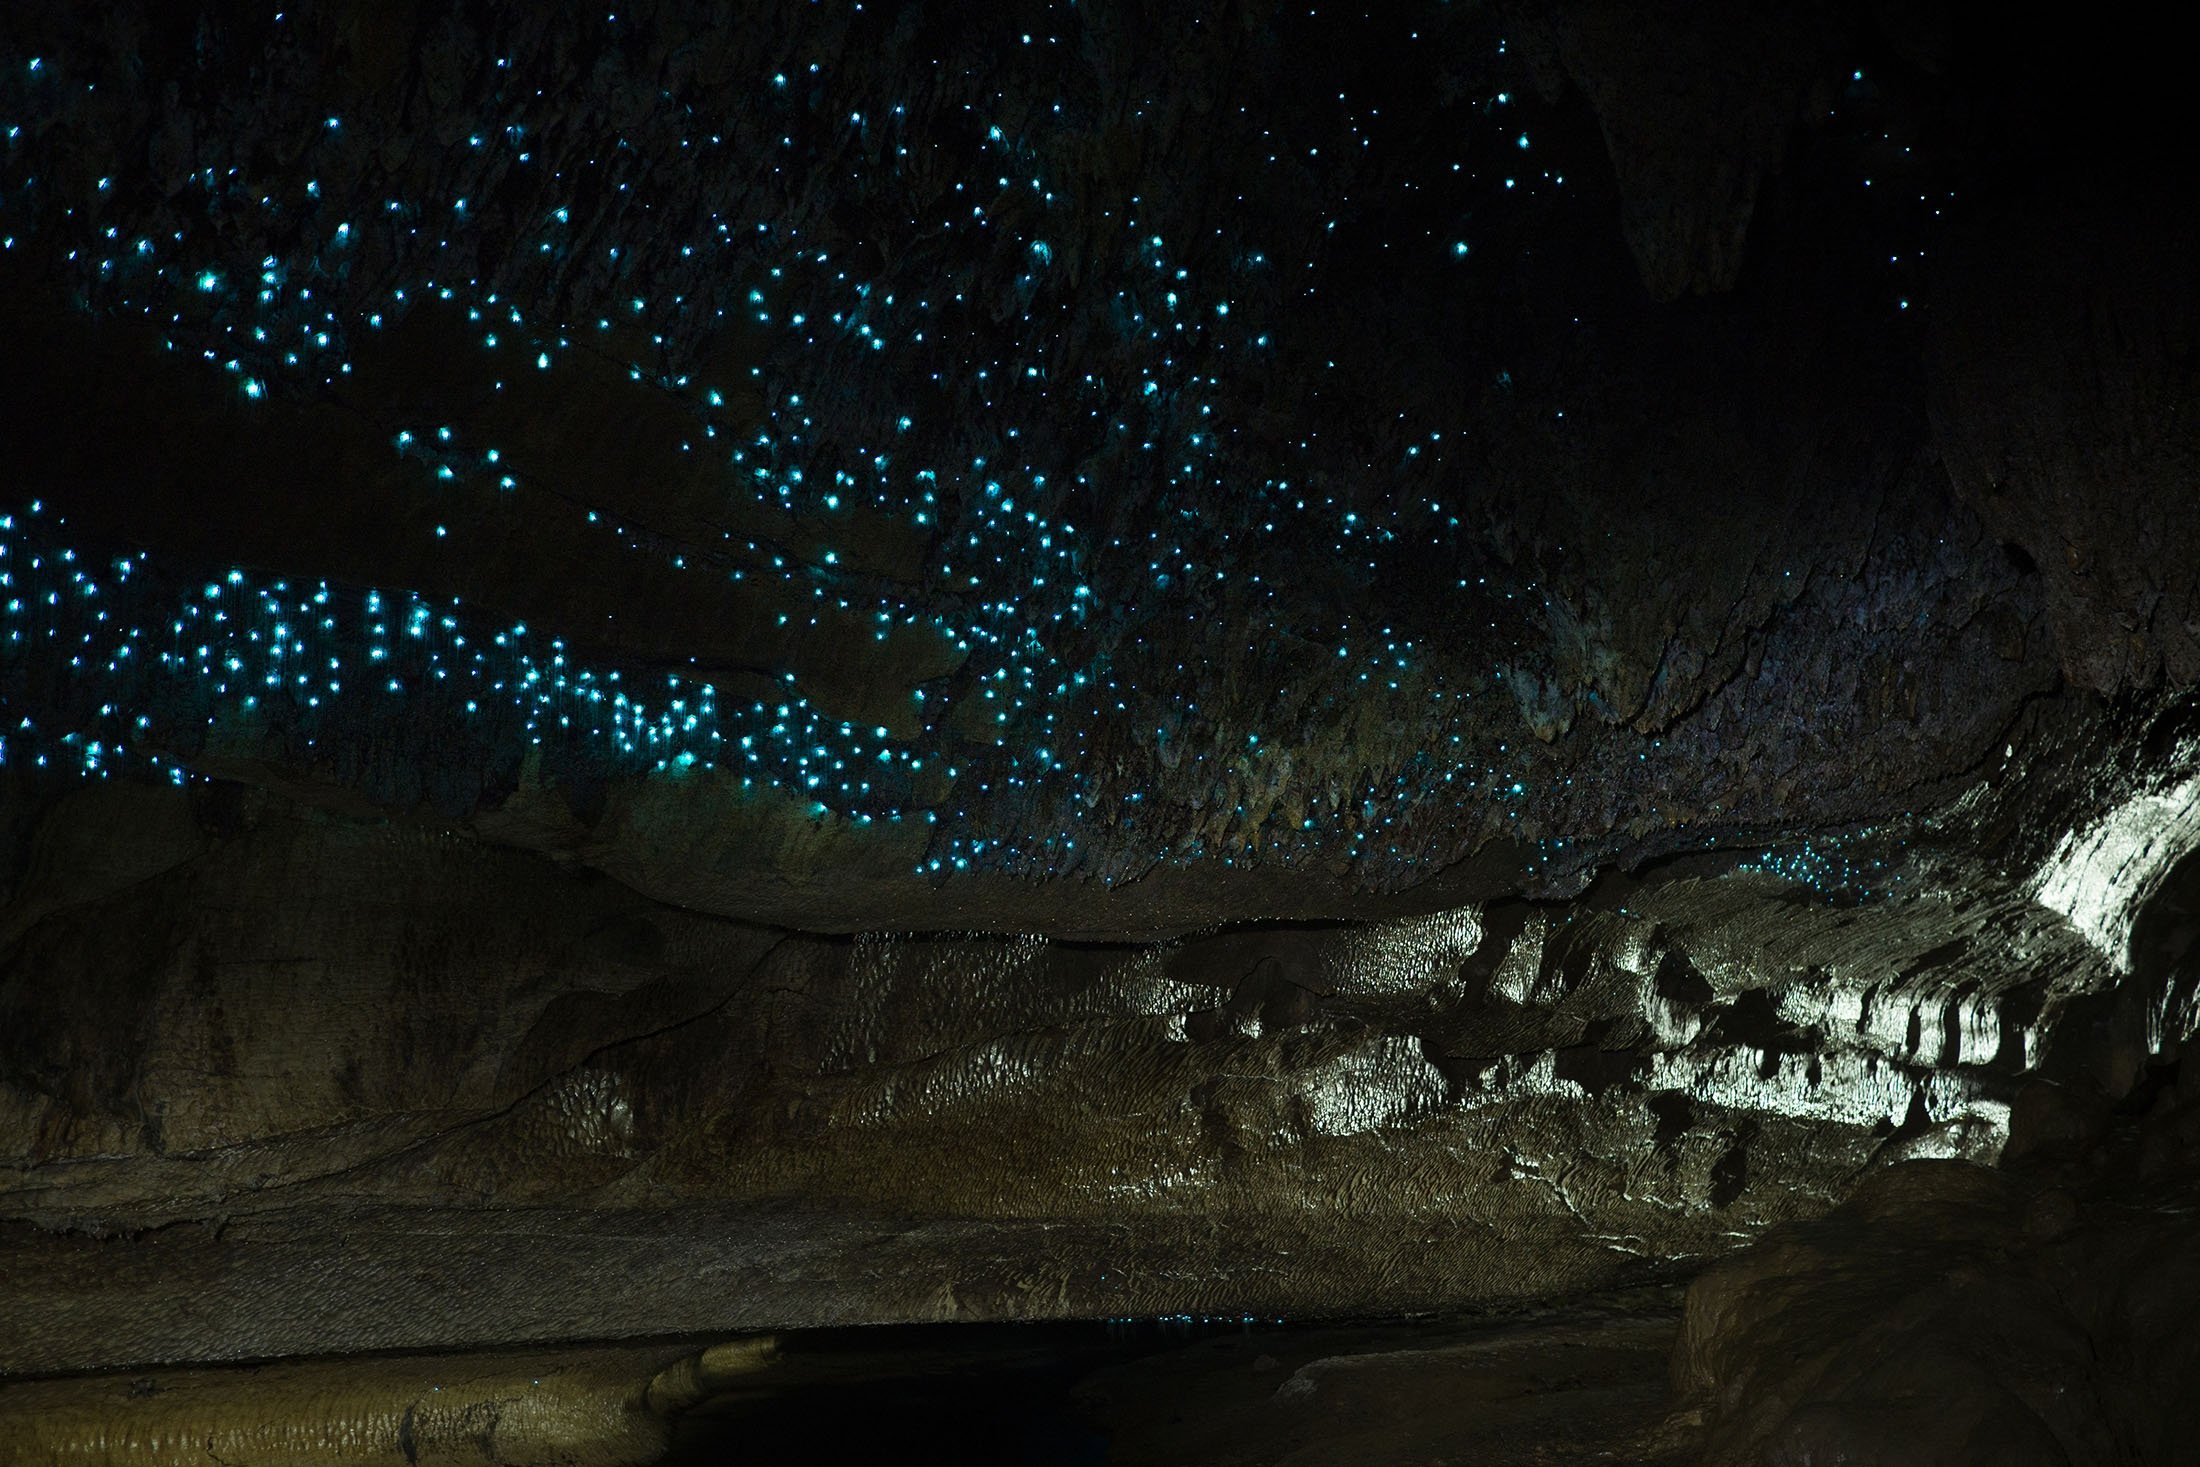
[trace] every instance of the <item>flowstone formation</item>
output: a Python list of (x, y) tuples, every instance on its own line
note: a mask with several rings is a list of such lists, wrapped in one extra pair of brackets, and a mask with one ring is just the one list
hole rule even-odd
[[(0, 21), (0, 1158), (1, 1374), (914, 1321), (1399, 1315), (1664, 1284), (1870, 1197), (1895, 1163), (1992, 1168), (2043, 1094), (2106, 1110), (2167, 1085), (2200, 1019), (2191, 915), (2200, 881), (2198, 215), (2148, 38), (1863, 6), (1409, 5), (1366, 15), (1273, 5), (515, 6), (330, 4), (200, 15), (132, 2)], [(1679, 1338), (1722, 1381), (1740, 1367), (1691, 1315)], [(1704, 1413), (1736, 1461), (1768, 1437)]]

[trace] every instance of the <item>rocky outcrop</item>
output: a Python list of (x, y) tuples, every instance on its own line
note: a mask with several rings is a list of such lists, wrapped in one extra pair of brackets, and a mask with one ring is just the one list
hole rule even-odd
[(1879, 1464), (1966, 1462), (2171, 1462), (2191, 1456), (2200, 1426), (2187, 1386), (2200, 1366), (2188, 1320), (2200, 1292), (2193, 1180), (2200, 1175), (2200, 1109), (2167, 1077), (2140, 1097), (2149, 1115), (2104, 1137), (2107, 1114), (2074, 1136), (2064, 1121), (2074, 1102), (2034, 1091), (2019, 1112), (2041, 1118), (2020, 1163), (2000, 1174), (1949, 1162), (1917, 1163), (1882, 1172), (1849, 1203), (1817, 1222), (1787, 1226), (1694, 1282), (1674, 1360), (1674, 1385), (1694, 1418), (1704, 1422), (1707, 1463), (1832, 1460)]

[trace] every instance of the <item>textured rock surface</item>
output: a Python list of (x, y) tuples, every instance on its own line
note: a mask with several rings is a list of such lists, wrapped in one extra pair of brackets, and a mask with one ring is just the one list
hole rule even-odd
[[(1824, 1220), (1785, 1227), (1737, 1258), (1714, 1267), (1693, 1284), (1673, 1366), (1676, 1391), (1709, 1426), (1703, 1459), (1710, 1463), (2167, 1462), (2189, 1459), (2200, 1439), (2200, 1416), (2188, 1390), (2200, 1363), (2189, 1321), (2200, 1296), (2200, 1241), (2193, 1215), (2200, 1172), (2200, 1111), (2173, 1083), (2152, 1091), (2148, 1119), (2093, 1143), (2064, 1134), (2042, 1136), (2026, 1162), (2000, 1174), (1942, 1161), (1890, 1169)], [(2034, 1097), (2042, 1114), (2069, 1103)]]
[[(1912, 24), (1881, 79), (1850, 64), (1891, 22), (1824, 7), (1645, 26), (1627, 5), (1581, 3), (1518, 18), (1470, 7), (1372, 29), (1251, 4), (1210, 25), (1173, 7), (1034, 19), (1033, 44), (1002, 54), (988, 21), (766, 10), (739, 28), (685, 6), (523, 23), (493, 3), (411, 20), (337, 5), (199, 30), (134, 10), (22, 20), (6, 80), (11, 139), (8, 399), (21, 409), (19, 546), (74, 591), (72, 566), (159, 546), (100, 594), (145, 637), (92, 626), (95, 680), (28, 656), (9, 698), (43, 710), (18, 754), (218, 771), (487, 820), (691, 905), (813, 928), (959, 926), (1119, 933), (1234, 919), (1357, 916), (1371, 895), (1448, 882), (1456, 900), (1577, 891), (1598, 869), (1723, 840), (1884, 819), (1944, 799), (2069, 667), (2097, 688), (2153, 683), (2187, 616), (2189, 329), (2174, 231), (2065, 276), (2024, 241), (2063, 234), (1947, 121), (2013, 106), (1983, 78), (1948, 91)], [(2145, 329), (2132, 351), (2029, 358), (2019, 419), (2003, 343), (2062, 340), (2112, 276)], [(2084, 555), (2124, 563), (2098, 594), (2077, 588), (2049, 526), (2084, 523)], [(2130, 611), (2170, 640), (2120, 673), (2099, 624)], [(2157, 214), (2148, 192), (2095, 216), (2103, 240)], [(246, 703), (242, 681), (286, 641), (291, 661)], [(217, 625), (197, 590), (245, 567)], [(299, 687), (296, 657), (343, 675)], [(1925, 253), (1956, 283), (1930, 300)], [(301, 464), (338, 492), (296, 493)]]
[(248, 1462), (260, 1467), (304, 1467), (331, 1461), (383, 1464), (505, 1464), (509, 1467), (640, 1467), (663, 1457), (676, 1416), (711, 1392), (743, 1384), (769, 1355), (754, 1342), (733, 1342), (698, 1351), (659, 1346), (303, 1363), (16, 1383), (0, 1386), (0, 1463), (33, 1467), (63, 1461), (97, 1467), (166, 1467), (209, 1462)]
[(98, 785), (55, 807), (24, 844), (22, 928), (0, 979), (12, 1228), (4, 1246), (21, 1294), (10, 1369), (874, 1320), (1408, 1309), (1598, 1288), (1719, 1254), (1766, 1225), (1823, 1211), (1874, 1165), (1920, 1156), (1995, 1158), (2027, 1075), (2067, 1076), (2117, 1095), (2196, 1027), (2189, 942), (2188, 777), (2129, 775), (2114, 803), (2070, 829), (2004, 830), (1998, 867), (1977, 854), (2012, 787), (2051, 807), (2048, 763), (1935, 817), (1783, 857), (1669, 868), (1561, 903), (1508, 902), (1343, 926), (1266, 925), (1114, 945), (1009, 935), (803, 935), (663, 905), (601, 875), (435, 826), (336, 817), (237, 786), (161, 792)]

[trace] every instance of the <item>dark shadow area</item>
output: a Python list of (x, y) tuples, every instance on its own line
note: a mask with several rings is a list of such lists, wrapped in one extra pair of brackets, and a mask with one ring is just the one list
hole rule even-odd
[(693, 1414), (678, 1428), (667, 1467), (767, 1460), (786, 1463), (1095, 1464), (1107, 1462), (1108, 1433), (1072, 1398), (1076, 1383), (1097, 1369), (1180, 1343), (1152, 1329), (1122, 1333), (1100, 1325), (1033, 1325), (1029, 1326), (897, 1327), (806, 1332), (789, 1340), (768, 1393), (722, 1401)]
[(704, 1467), (761, 1460), (785, 1463), (1040, 1464), (1267, 1463), (1325, 1445), (1332, 1460), (1411, 1461), (1415, 1442), (1451, 1442), (1491, 1465), (1539, 1459), (1512, 1455), (1524, 1430), (1547, 1445), (1581, 1449), (1641, 1432), (1662, 1405), (1676, 1294), (1644, 1290), (1571, 1307), (1477, 1317), (1308, 1322), (1201, 1320), (1060, 1324), (873, 1327), (803, 1331), (783, 1338), (780, 1362), (750, 1393), (723, 1397), (691, 1414), (677, 1429), (666, 1467)]

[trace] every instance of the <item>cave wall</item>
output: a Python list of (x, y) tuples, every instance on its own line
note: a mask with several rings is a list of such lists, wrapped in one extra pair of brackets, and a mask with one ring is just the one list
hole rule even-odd
[[(2080, 918), (2185, 890), (2168, 872), (2200, 839), (2189, 785), (2130, 795), (2087, 827), (2004, 835), (2036, 869), (2000, 875), (1971, 853), (2029, 770), (1949, 816), (1764, 862), (1664, 869), (1562, 902), (1503, 901), (1369, 922), (1235, 926), (1130, 944), (979, 933), (806, 934), (664, 904), (600, 873), (426, 823), (333, 814), (235, 783), (181, 791), (98, 784), (57, 803), (22, 844), (0, 1000), (0, 1118), (11, 1141), (8, 1250), (20, 1286), (9, 1370), (838, 1322), (1173, 1313), (1315, 1315), (1553, 1296), (1663, 1276), (1832, 1205), (1873, 1168), (1921, 1157), (1996, 1158), (2022, 1084), (2041, 1074), (2122, 1087), (2200, 1021), (2189, 972), (2148, 958), (2161, 939)], [(2160, 809), (2185, 810), (2183, 834), (2135, 854), (2122, 832)]]

